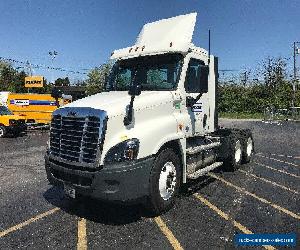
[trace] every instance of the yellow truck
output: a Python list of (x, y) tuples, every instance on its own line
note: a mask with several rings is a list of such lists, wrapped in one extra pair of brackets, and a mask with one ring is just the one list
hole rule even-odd
[(25, 120), (27, 124), (32, 124), (39, 125), (43, 124), (46, 125), (50, 124), (51, 118), (52, 113), (57, 109), (57, 106), (62, 106), (71, 102), (73, 97), (69, 96), (63, 96), (58, 99), (58, 103), (50, 94), (45, 94), (23, 93), (0, 92), (0, 105), (6, 106), (6, 107), (16, 115), (21, 115)]
[(5, 136), (8, 134), (12, 134), (16, 136), (17, 135), (25, 131), (26, 130), (26, 126), (24, 117), (19, 115), (14, 115), (7, 107), (3, 106), (0, 105), (0, 138)]

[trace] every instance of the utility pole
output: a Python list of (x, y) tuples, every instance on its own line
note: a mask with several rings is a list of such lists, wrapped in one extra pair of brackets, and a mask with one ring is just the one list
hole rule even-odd
[(268, 76), (267, 83), (268, 87), (272, 86), (271, 81), (272, 83), (271, 78), (271, 59), (272, 58), (268, 57)]
[[(33, 75), (32, 70), (32, 68), (30, 63), (27, 59), (26, 63), (26, 67), (29, 74), (31, 77)], [(28, 86), (27, 92), (30, 93), (30, 89)]]
[(54, 60), (58, 54), (58, 52), (54, 50), (55, 51), (50, 51), (48, 52), (51, 58), (51, 65), (52, 69), (51, 73), (52, 72), (51, 77), (52, 79), (51, 78), (53, 85), (54, 83), (54, 78), (53, 74), (54, 70), (53, 68), (54, 64)]
[(30, 63), (27, 59), (26, 64), (26, 66), (30, 76), (32, 76), (32, 68)]
[(240, 76), (241, 82), (243, 85), (244, 88), (247, 84), (248, 78), (248, 73), (249, 72), (245, 71), (243, 72), (242, 72)]
[(244, 74), (244, 88), (246, 86), (247, 82), (247, 71), (245, 71)]
[(298, 80), (297, 77), (297, 73), (296, 60), (296, 56), (299, 55), (299, 48), (296, 47), (296, 44), (299, 44), (300, 42), (294, 42), (293, 45), (293, 53), (294, 65), (293, 65), (294, 70), (293, 74), (294, 72), (293, 78), (294, 76), (293, 83), (293, 92), (292, 105), (294, 108), (295, 104), (295, 100), (296, 86)]

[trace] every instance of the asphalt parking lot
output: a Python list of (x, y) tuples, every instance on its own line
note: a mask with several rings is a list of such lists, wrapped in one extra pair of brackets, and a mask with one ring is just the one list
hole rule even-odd
[(239, 121), (221, 120), (219, 124), (229, 127), (248, 127), (253, 130), (256, 153), (252, 163), (244, 165), (235, 173), (217, 171), (189, 184), (187, 190), (178, 199), (174, 209), (158, 217), (152, 218), (142, 205), (122, 206), (85, 199), (78, 203), (65, 198), (63, 192), (49, 185), (46, 179), (43, 159), (48, 136), (48, 132), (31, 132), (19, 138), (0, 138), (0, 249), (147, 249), (212, 249), (237, 248), (234, 244), (234, 235), (238, 233), (296, 233), (299, 248), (300, 223), (300, 123), (287, 122), (280, 124), (266, 124), (259, 121)]

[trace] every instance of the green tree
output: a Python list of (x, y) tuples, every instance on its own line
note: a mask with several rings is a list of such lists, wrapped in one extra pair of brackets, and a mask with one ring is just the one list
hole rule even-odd
[(15, 69), (12, 66), (12, 65), (6, 62), (2, 61), (0, 61), (0, 91), (7, 91), (19, 93), (24, 92), (26, 92), (25, 83), (25, 77), (28, 75), (23, 71), (19, 72)]
[(23, 93), (27, 92), (27, 88), (25, 88), (25, 77), (28, 75), (23, 71), (19, 72), (17, 72), (15, 76), (14, 85), (14, 91), (17, 93)]
[(47, 81), (48, 80), (44, 78), (43, 85), (43, 87), (41, 88), (33, 88), (29, 91), (32, 93), (45, 94), (50, 94), (52, 90), (53, 86), (53, 84), (52, 83), (48, 83)]
[(286, 80), (286, 68), (287, 64), (285, 59), (281, 57), (269, 57), (262, 61), (262, 65), (261, 74), (263, 75), (265, 84), (269, 87), (271, 88), (275, 88)]
[[(26, 93), (29, 91), (28, 90), (25, 86), (25, 77), (28, 76), (24, 71), (20, 71), (20, 72), (13, 68), (12, 65), (4, 61), (0, 61), (0, 91), (8, 91), (18, 93)], [(45, 78), (44, 80), (44, 87), (42, 88), (31, 88), (30, 91), (32, 93), (51, 93), (52, 86), (51, 84), (47, 84), (47, 80)], [(64, 81), (68, 82), (69, 80), (65, 78)]]
[(86, 81), (85, 80), (81, 80), (77, 79), (79, 80), (75, 80), (74, 85), (77, 86), (86, 86)]
[(108, 76), (111, 68), (113, 66), (109, 63), (105, 63), (99, 67), (96, 67), (89, 72), (88, 74), (88, 78), (86, 81), (87, 93), (88, 95), (92, 95), (100, 92), (104, 90), (105, 88), (105, 84), (106, 76)]
[(15, 75), (15, 71), (10, 64), (2, 61), (0, 63), (0, 80), (1, 82), (0, 91), (14, 91), (14, 85), (13, 83)]
[(59, 78), (55, 80), (55, 86), (70, 86), (70, 82), (68, 77), (64, 78)]

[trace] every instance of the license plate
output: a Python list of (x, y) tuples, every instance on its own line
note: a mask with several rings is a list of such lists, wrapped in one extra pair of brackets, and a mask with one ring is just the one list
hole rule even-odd
[(75, 198), (76, 193), (74, 188), (73, 187), (68, 185), (64, 185), (64, 191), (66, 195), (72, 198)]

